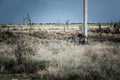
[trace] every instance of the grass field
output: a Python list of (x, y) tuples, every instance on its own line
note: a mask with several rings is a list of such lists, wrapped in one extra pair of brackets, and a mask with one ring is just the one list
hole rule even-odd
[[(83, 31), (83, 24), (71, 24), (67, 25), (63, 24), (56, 25), (58, 24), (45, 24), (41, 25), (37, 24), (39, 25), (35, 24), (37, 25), (31, 25), (31, 29), (37, 31), (39, 30), (51, 32), (55, 32), (68, 31), (68, 32), (82, 29)], [(25, 29), (25, 31), (28, 30), (29, 30), (30, 26), (24, 25), (0, 25), (0, 27), (3, 27), (0, 29), (4, 29), (3, 28), (7, 30), (8, 29), (13, 31), (20, 30), (24, 31)], [(88, 27), (88, 29), (94, 29), (98, 28), (98, 24), (89, 24)], [(106, 26), (110, 26), (107, 24), (106, 25), (104, 24), (103, 23), (102, 28), (108, 27)]]
[(117, 40), (119, 41), (114, 40), (114, 38), (117, 39), (111, 34), (109, 34), (110, 37), (112, 35), (113, 40), (106, 40), (109, 38), (106, 38), (108, 35), (104, 33), (105, 42), (104, 40), (100, 41), (95, 41), (91, 39), (100, 33), (92, 33), (91, 31), (91, 35), (96, 35), (92, 37), (91, 37), (89, 41), (87, 45), (81, 44), (75, 44), (66, 40), (64, 37), (70, 35), (67, 33), (62, 33), (64, 34), (59, 33), (42, 31), (41, 30), (37, 32), (28, 33), (17, 31), (19, 32), (15, 32), (11, 30), (1, 30), (0, 33), (0, 74), (1, 72), (0, 79), (3, 80), (119, 80), (120, 78), (120, 41), (119, 43), (120, 38), (118, 36)]

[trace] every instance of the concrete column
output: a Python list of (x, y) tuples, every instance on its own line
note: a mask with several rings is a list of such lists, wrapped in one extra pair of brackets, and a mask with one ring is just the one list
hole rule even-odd
[(88, 27), (87, 23), (88, 21), (87, 22), (88, 18), (88, 14), (87, 16), (88, 12), (88, 8), (87, 10), (88, 5), (87, 4), (87, 0), (84, 0), (84, 7), (83, 5), (84, 11), (84, 43), (87, 44), (88, 42)]

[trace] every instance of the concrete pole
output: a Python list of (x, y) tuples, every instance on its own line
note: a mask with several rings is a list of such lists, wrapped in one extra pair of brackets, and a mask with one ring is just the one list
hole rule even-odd
[(87, 9), (88, 5), (87, 4), (87, 0), (84, 0), (84, 7), (83, 5), (84, 11), (84, 43), (87, 44), (88, 42), (88, 27), (87, 22), (88, 14), (87, 16), (88, 12)]

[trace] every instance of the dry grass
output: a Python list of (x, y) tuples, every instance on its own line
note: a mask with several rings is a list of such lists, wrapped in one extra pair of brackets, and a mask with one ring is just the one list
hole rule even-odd
[[(40, 76), (36, 76), (41, 78), (39, 79), (54, 80), (52, 79), (63, 80), (108, 80), (119, 80), (120, 78), (120, 53), (120, 43), (108, 42), (91, 42), (90, 44), (86, 45), (75, 45), (72, 43), (66, 43), (68, 42), (64, 40), (48, 39), (41, 39), (34, 37), (33, 37), (30, 35), (20, 35), (19, 37), (14, 44), (10, 44), (6, 43), (3, 42), (0, 46), (0, 54), (6, 54), (7, 55), (2, 56), (2, 55), (0, 57), (2, 57), (0, 60), (0, 65), (1, 73), (6, 72), (6, 70), (10, 73), (34, 73)], [(19, 54), (18, 53), (23, 55), (24, 56), (20, 58), (24, 58), (22, 63), (21, 64), (17, 64), (16, 58), (15, 54)], [(32, 52), (33, 56), (28, 54)], [(11, 58), (7, 60), (5, 59), (9, 57), (11, 57)], [(24, 55), (23, 53), (27, 54), (29, 55)], [(8, 54), (9, 52), (10, 54), (9, 56)], [(19, 44), (19, 49), (18, 47)], [(30, 51), (29, 49), (30, 47)]]
[[(46, 44), (42, 44), (40, 40), (39, 43), (40, 44), (36, 45), (37, 47), (37, 54), (31, 58), (34, 60), (38, 60), (42, 61), (42, 60), (46, 61), (50, 61), (49, 66), (47, 66), (45, 70), (50, 76), (52, 74), (54, 77), (58, 77), (64, 79), (69, 79), (72, 77), (70, 76), (76, 77), (82, 79), (81, 75), (82, 76), (89, 76), (88, 80), (89, 78), (90, 80), (90, 74), (91, 75), (89, 71), (90, 67), (94, 70), (95, 67), (95, 72), (98, 72), (97, 76), (100, 76), (104, 78), (103, 76), (108, 73), (106, 71), (105, 74), (101, 74), (103, 73), (100, 66), (105, 65), (105, 67), (112, 66), (111, 63), (111, 62), (116, 60), (117, 58), (120, 63), (119, 56), (120, 58), (120, 51), (119, 53), (120, 46), (119, 44), (111, 43), (112, 42), (97, 43), (93, 43), (90, 45), (75, 45), (71, 43), (68, 44), (68, 46), (66, 41), (54, 42), (54, 39), (53, 42), (49, 42)], [(110, 59), (110, 60), (106, 62), (104, 59), (107, 59), (105, 58)], [(104, 61), (100, 61), (104, 63), (107, 63), (105, 64), (99, 63), (100, 60), (102, 60)], [(112, 63), (118, 65), (118, 63)], [(109, 79), (110, 76), (109, 75), (107, 79)], [(91, 76), (93, 79), (94, 77), (95, 76)], [(120, 69), (119, 70), (117, 65), (118, 72)], [(38, 73), (39, 74), (40, 70)], [(84, 70), (85, 68), (85, 72)], [(99, 72), (100, 70), (100, 74)], [(110, 64), (107, 64), (108, 63)]]

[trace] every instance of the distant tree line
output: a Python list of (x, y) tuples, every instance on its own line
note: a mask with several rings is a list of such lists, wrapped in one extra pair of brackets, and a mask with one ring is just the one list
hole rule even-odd
[[(84, 23), (80, 23), (70, 22), (70, 20), (66, 20), (65, 23), (36, 23), (32, 22), (31, 18), (29, 14), (26, 14), (25, 18), (24, 16), (23, 19), (23, 25), (57, 25), (55, 24), (59, 25), (58, 24), (63, 25), (67, 24), (65, 25), (72, 24), (82, 24)], [(101, 24), (102, 26), (106, 25), (110, 25), (112, 27), (115, 23), (115, 25), (119, 25), (120, 23), (120, 21), (116, 22), (114, 22), (110, 21), (112, 22), (100, 23), (102, 22), (92, 23), (88, 22), (89, 25), (97, 25)], [(14, 25), (14, 23), (8, 23), (4, 24), (0, 23), (0, 26), (10, 25)], [(15, 25), (21, 25), (21, 23), (17, 24)]]

